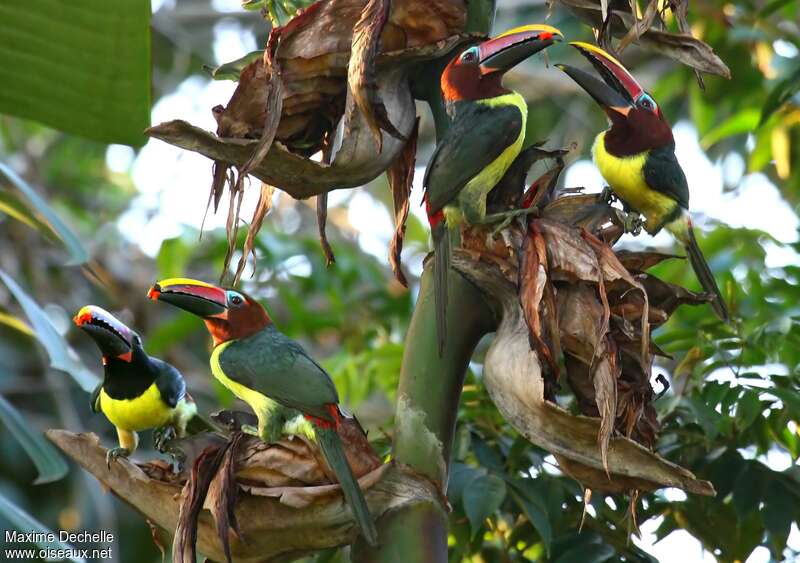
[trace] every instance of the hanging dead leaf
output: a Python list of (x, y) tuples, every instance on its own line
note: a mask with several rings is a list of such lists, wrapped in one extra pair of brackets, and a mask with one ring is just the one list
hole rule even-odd
[(540, 311), (542, 301), (547, 283), (547, 258), (544, 239), (538, 225), (538, 221), (534, 220), (529, 223), (528, 230), (528, 235), (523, 242), (520, 254), (519, 277), (518, 283), (520, 304), (522, 308), (529, 331), (531, 347), (535, 349), (547, 363), (555, 379), (559, 379), (559, 370), (557, 362), (544, 339)]
[(408, 140), (403, 150), (387, 171), (388, 181), (392, 194), (395, 219), (395, 231), (389, 248), (389, 260), (395, 279), (405, 287), (408, 287), (407, 280), (402, 270), (401, 256), (410, 204), (409, 200), (413, 184), (417, 145), (419, 118), (417, 119)]
[(232, 563), (230, 543), (230, 535), (240, 540), (241, 534), (235, 512), (238, 487), (235, 477), (237, 452), (246, 435), (240, 432), (234, 434), (224, 451), (219, 465), (208, 487), (202, 506), (210, 511), (216, 524), (216, 530), (226, 558), (227, 563)]
[(255, 239), (262, 226), (264, 219), (271, 209), (272, 205), (272, 199), (275, 191), (275, 187), (262, 182), (260, 195), (249, 226), (247, 236), (243, 246), (242, 255), (239, 260), (233, 280), (234, 285), (238, 284), (247, 262), (248, 256), (252, 255), (253, 259), (253, 272), (255, 272), (257, 260), (255, 252)]
[(316, 196), (316, 213), (318, 229), (318, 233), (321, 247), (326, 260), (326, 266), (329, 267), (336, 262), (335, 255), (328, 239), (326, 230), (328, 207), (328, 192)]
[(375, 66), (382, 32), (387, 21), (392, 2), (388, 0), (368, 0), (353, 30), (351, 52), (347, 75), (349, 88), (353, 103), (347, 110), (345, 121), (345, 135), (349, 129), (348, 125), (356, 108), (362, 113), (374, 138), (379, 154), (382, 149), (382, 129), (399, 140), (406, 140), (405, 136), (397, 130), (390, 120), (386, 109), (379, 95)]

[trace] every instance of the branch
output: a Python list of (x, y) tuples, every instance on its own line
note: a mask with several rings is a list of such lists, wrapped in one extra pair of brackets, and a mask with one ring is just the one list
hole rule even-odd
[[(357, 537), (357, 529), (348, 508), (339, 494), (316, 499), (306, 507), (300, 508), (285, 505), (280, 499), (252, 495), (240, 492), (235, 510), (241, 531), (241, 539), (231, 537), (232, 558), (238, 563), (251, 563), (295, 557), (307, 552), (350, 544)], [(144, 515), (147, 519), (170, 533), (175, 530), (178, 521), (182, 484), (153, 478), (141, 467), (127, 460), (117, 460), (107, 469), (106, 452), (95, 434), (77, 434), (62, 430), (50, 430), (45, 434), (53, 443), (122, 499)], [(368, 479), (376, 480), (364, 493), (374, 518), (404, 507), (438, 505), (441, 501), (434, 485), (397, 464), (387, 464), (359, 479), (363, 486)], [(198, 549), (216, 562), (226, 560), (209, 512), (203, 511), (198, 520)], [(319, 487), (291, 487), (299, 492)]]

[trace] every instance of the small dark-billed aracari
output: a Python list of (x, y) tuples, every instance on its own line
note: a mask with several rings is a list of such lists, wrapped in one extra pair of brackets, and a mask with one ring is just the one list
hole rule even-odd
[(502, 78), (506, 71), (562, 38), (560, 31), (548, 25), (526, 25), (511, 30), (461, 52), (445, 68), (441, 77), (441, 91), (451, 123), (448, 131), (438, 142), (424, 177), (425, 199), (434, 247), (434, 279), (439, 350), (442, 354), (446, 333), (447, 278), (450, 265), (451, 233), (463, 222), (477, 224), (508, 220), (513, 216), (532, 211), (527, 209), (486, 215), (486, 201), (489, 193), (501, 179), (522, 148), (526, 130), (527, 104), (521, 95), (502, 86)]
[[(101, 351), (104, 368), (104, 379), (91, 396), (91, 407), (94, 412), (101, 411), (115, 427), (118, 435), (119, 447), (108, 450), (107, 463), (118, 457), (126, 457), (133, 453), (138, 445), (138, 431), (167, 428), (177, 437), (184, 437), (189, 422), (196, 417), (197, 411), (195, 403), (187, 393), (184, 378), (175, 367), (159, 359), (148, 356), (144, 350), (140, 336), (105, 310), (97, 306), (87, 305), (80, 309), (73, 320), (76, 325), (90, 336)], [(163, 443), (159, 441), (157, 445), (161, 450)]]
[[(151, 299), (166, 302), (203, 318), (212, 337), (214, 346), (210, 361), (212, 372), (216, 379), (252, 408), (258, 419), (258, 428), (243, 426), (242, 430), (260, 437), (266, 442), (276, 442), (284, 432), (301, 433), (318, 444), (328, 464), (336, 476), (363, 535), (370, 545), (377, 544), (377, 533), (364, 497), (348, 463), (337, 429), (345, 413), (340, 409), (338, 393), (330, 376), (298, 343), (277, 330), (264, 307), (256, 300), (237, 290), (221, 288), (199, 281), (175, 277), (156, 283), (147, 294)], [(292, 422), (295, 411), (300, 411), (305, 417), (304, 424), (295, 424), (290, 431), (285, 426), (287, 422)]]
[(610, 120), (610, 128), (597, 136), (592, 149), (595, 162), (605, 180), (627, 208), (644, 216), (644, 229), (653, 236), (664, 227), (683, 245), (696, 275), (705, 291), (714, 296), (711, 305), (719, 317), (725, 321), (729, 320), (729, 311), (708, 265), (697, 243), (689, 211), (689, 189), (685, 175), (675, 155), (675, 144), (671, 128), (658, 105), (618, 60), (597, 46), (575, 41), (572, 45), (590, 62), (602, 77), (602, 81), (579, 69), (565, 65), (557, 65), (582, 87), (604, 110)]

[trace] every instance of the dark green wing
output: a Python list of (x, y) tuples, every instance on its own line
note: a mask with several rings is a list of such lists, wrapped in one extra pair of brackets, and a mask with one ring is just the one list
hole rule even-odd
[(163, 401), (172, 408), (175, 408), (179, 401), (185, 396), (186, 390), (185, 381), (181, 373), (173, 366), (156, 358), (150, 358), (150, 362), (157, 371), (155, 382)]
[(674, 144), (658, 149), (651, 150), (646, 159), (644, 167), (644, 175), (645, 181), (651, 188), (672, 198), (684, 209), (689, 209), (689, 189), (685, 175), (675, 155)]
[(219, 357), (220, 366), (227, 377), (288, 407), (297, 409), (304, 413), (328, 419), (330, 415), (325, 405), (338, 404), (339, 398), (333, 382), (328, 373), (308, 355), (300, 345), (273, 327), (269, 327), (252, 336), (233, 343), (226, 348)]
[(94, 390), (91, 395), (90, 404), (92, 412), (96, 413), (101, 412), (100, 404), (99, 403), (100, 393), (103, 387), (103, 383), (99, 383)]
[(477, 102), (456, 102), (455, 116), (447, 133), (437, 145), (425, 174), (423, 183), (431, 213), (436, 212), (454, 200), (465, 184), (496, 159), (509, 146), (519, 137), (523, 121), (522, 115), (518, 107), (510, 105), (490, 107)]

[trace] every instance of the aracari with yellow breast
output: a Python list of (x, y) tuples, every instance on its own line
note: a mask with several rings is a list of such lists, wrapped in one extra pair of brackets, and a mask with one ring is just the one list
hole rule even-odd
[(601, 76), (602, 81), (579, 69), (565, 65), (558, 65), (600, 105), (608, 116), (610, 128), (597, 136), (593, 146), (594, 161), (612, 190), (629, 210), (635, 211), (643, 216), (645, 229), (651, 236), (665, 228), (681, 243), (704, 290), (713, 296), (712, 307), (722, 320), (729, 320), (729, 311), (710, 269), (698, 245), (689, 211), (689, 189), (685, 174), (675, 155), (675, 142), (670, 125), (656, 102), (617, 59), (597, 46), (581, 42), (572, 42), (573, 46), (589, 61)]
[(424, 176), (425, 200), (434, 248), (434, 279), (439, 350), (441, 356), (446, 336), (447, 279), (450, 266), (451, 233), (463, 223), (477, 224), (507, 220), (513, 216), (532, 211), (527, 209), (487, 215), (486, 202), (488, 194), (498, 183), (521, 151), (526, 132), (527, 104), (521, 95), (501, 85), (504, 73), (524, 60), (562, 38), (560, 31), (548, 25), (528, 25), (512, 29), (496, 37), (465, 49), (452, 59), (443, 71), (440, 81), (442, 96), (451, 122), (447, 133), (439, 139)]
[(276, 328), (266, 310), (259, 302), (241, 291), (223, 288), (192, 279), (176, 278), (161, 281), (152, 286), (148, 294), (151, 299), (168, 303), (203, 318), (212, 337), (214, 347), (210, 361), (212, 372), (216, 379), (251, 407), (258, 420), (258, 428), (243, 426), (242, 431), (258, 436), (267, 443), (278, 441), (283, 433), (301, 434), (318, 444), (321, 452), (340, 484), (345, 498), (366, 541), (371, 545), (377, 545), (377, 533), (361, 489), (352, 472), (337, 430), (343, 417), (349, 416), (339, 406), (338, 393), (330, 376), (301, 346)]
[(197, 414), (196, 404), (187, 393), (183, 376), (175, 367), (146, 353), (140, 336), (104, 309), (93, 305), (86, 305), (76, 314), (73, 320), (77, 327), (90, 336), (101, 351), (104, 368), (104, 379), (92, 394), (91, 407), (94, 412), (102, 412), (116, 429), (120, 446), (107, 451), (107, 464), (119, 457), (129, 457), (138, 446), (138, 432), (150, 429), (169, 429), (157, 442), (159, 449), (171, 436), (184, 437), (187, 425)]

